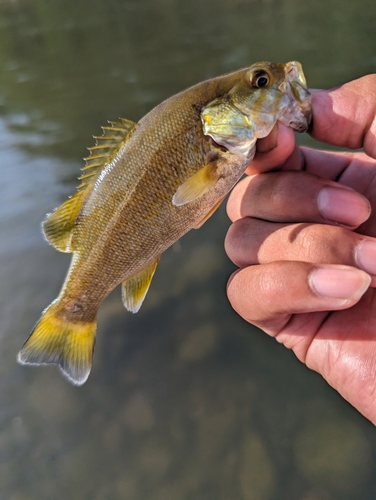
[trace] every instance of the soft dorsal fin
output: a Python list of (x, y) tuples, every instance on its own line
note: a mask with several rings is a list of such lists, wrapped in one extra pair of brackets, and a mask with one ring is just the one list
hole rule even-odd
[(144, 300), (151, 283), (154, 274), (160, 258), (159, 256), (157, 259), (134, 276), (122, 283), (122, 297), (123, 303), (127, 310), (133, 313), (137, 313), (141, 306)]
[(43, 232), (48, 242), (61, 252), (69, 253), (73, 251), (71, 243), (72, 237), (72, 232), (77, 217), (82, 205), (82, 191), (78, 191), (52, 213), (48, 215), (42, 225)]
[(94, 136), (97, 144), (89, 149), (91, 155), (85, 158), (86, 164), (82, 169), (83, 173), (79, 178), (81, 182), (76, 193), (47, 217), (43, 224), (43, 231), (46, 238), (57, 250), (68, 253), (73, 252), (72, 243), (72, 235), (76, 220), (85, 199), (100, 172), (113, 160), (123, 145), (128, 140), (136, 125), (134, 122), (121, 118), (119, 122), (109, 122), (111, 126), (102, 127), (103, 132), (102, 136)]

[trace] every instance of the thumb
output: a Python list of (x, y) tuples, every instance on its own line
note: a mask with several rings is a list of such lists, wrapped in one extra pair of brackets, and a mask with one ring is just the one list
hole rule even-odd
[(365, 153), (376, 159), (376, 74), (366, 76), (330, 90), (313, 92), (312, 97), (313, 125), (311, 134), (315, 139), (330, 144), (351, 149), (358, 149), (363, 148)]

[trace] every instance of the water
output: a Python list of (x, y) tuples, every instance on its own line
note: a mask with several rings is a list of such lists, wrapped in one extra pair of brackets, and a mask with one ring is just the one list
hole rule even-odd
[(225, 299), (225, 283), (233, 268), (223, 252), (223, 238), (229, 224), (223, 206), (201, 230), (191, 232), (164, 255), (140, 313), (133, 316), (124, 310), (117, 289), (100, 309), (94, 367), (88, 383), (80, 389), (70, 386), (53, 367), (34, 369), (16, 365), (16, 354), (43, 309), (57, 295), (70, 259), (52, 249), (41, 238), (40, 220), (74, 191), (82, 160), (100, 126), (121, 116), (136, 120), (169, 95), (203, 79), (264, 59), (282, 61), (300, 59), (311, 87), (325, 88), (376, 70), (375, 30), (376, 6), (375, 1), (223, 0), (202, 2), (197, 0), (91, 1), (0, 1), (0, 149), (2, 184), (0, 279), (0, 498), (8, 500), (116, 499), (145, 500), (341, 500), (375, 499), (376, 440), (373, 427), (319, 377), (297, 361), (293, 354), (237, 317)]

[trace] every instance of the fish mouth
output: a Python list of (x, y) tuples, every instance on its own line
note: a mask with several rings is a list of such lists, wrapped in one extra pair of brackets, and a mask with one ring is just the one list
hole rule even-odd
[(310, 127), (312, 120), (312, 109), (303, 109), (296, 105), (291, 108), (291, 106), (286, 112), (286, 113), (279, 117), (279, 121), (285, 125), (291, 128), (295, 131), (301, 133), (306, 132)]
[(285, 79), (279, 87), (279, 90), (287, 96), (289, 100), (289, 105), (286, 111), (279, 119), (279, 121), (292, 128), (297, 132), (305, 132), (309, 129), (312, 119), (311, 95), (307, 87), (306, 81), (301, 64), (296, 61), (292, 61), (285, 64)]

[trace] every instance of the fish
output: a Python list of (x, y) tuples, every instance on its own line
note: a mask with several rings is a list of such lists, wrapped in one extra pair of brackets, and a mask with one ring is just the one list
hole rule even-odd
[(311, 120), (311, 98), (301, 64), (296, 61), (276, 63), (262, 61), (241, 69), (201, 82), (163, 101), (136, 123), (122, 118), (102, 128), (102, 135), (98, 136), (82, 169), (81, 182), (74, 195), (47, 216), (42, 226), (45, 239), (59, 251), (72, 254), (71, 264), (59, 295), (45, 310), (18, 355), (18, 363), (35, 365), (56, 364), (67, 379), (75, 385), (82, 385), (90, 374), (96, 334), (97, 312), (101, 303), (114, 288), (121, 284), (122, 302), (128, 311), (135, 313), (141, 308), (162, 253), (192, 228), (198, 229), (215, 211), (228, 193), (242, 176), (254, 156), (257, 140), (268, 135), (278, 121), (299, 132), (306, 132)]

